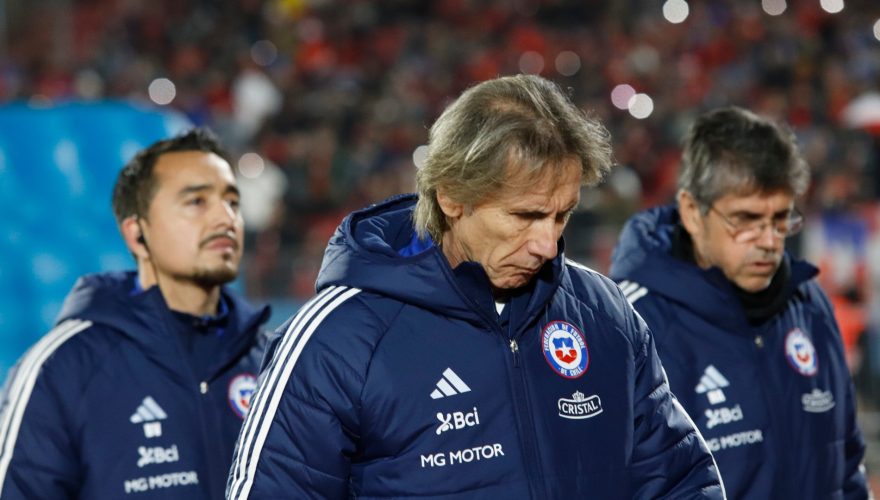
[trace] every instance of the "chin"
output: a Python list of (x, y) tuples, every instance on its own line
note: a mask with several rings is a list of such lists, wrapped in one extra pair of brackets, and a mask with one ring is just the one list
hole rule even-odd
[(196, 282), (203, 286), (208, 287), (220, 286), (235, 280), (238, 274), (238, 265), (234, 266), (220, 266), (210, 269), (202, 269), (196, 272), (193, 277)]
[(746, 291), (751, 293), (755, 293), (760, 292), (766, 289), (770, 285), (772, 277), (770, 278), (752, 278), (746, 279), (736, 283), (740, 288)]
[(510, 277), (497, 280), (491, 280), (491, 283), (494, 288), (501, 290), (513, 290), (524, 286), (528, 284), (532, 277), (533, 276), (524, 277), (516, 276), (514, 277)]

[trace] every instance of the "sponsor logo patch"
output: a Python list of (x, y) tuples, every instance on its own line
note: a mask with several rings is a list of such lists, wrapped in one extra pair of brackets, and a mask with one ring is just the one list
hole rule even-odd
[(718, 438), (707, 439), (706, 443), (711, 452), (715, 452), (727, 449), (763, 442), (763, 434), (761, 429), (754, 429), (726, 435)]
[(589, 366), (590, 356), (584, 336), (577, 328), (569, 323), (557, 320), (549, 323), (543, 328), (542, 343), (544, 357), (552, 369), (561, 376), (571, 379), (577, 378), (583, 375)]
[(435, 417), (441, 422), (436, 431), (438, 436), (447, 431), (464, 429), (463, 428), (476, 426), (480, 424), (478, 412), (477, 408), (473, 406), (473, 410), (469, 412), (458, 412), (446, 413), (438, 412)]
[(726, 401), (726, 397), (722, 389), (727, 387), (731, 384), (729, 382), (714, 365), (708, 365), (700, 379), (699, 383), (695, 389), (698, 394), (706, 394), (710, 404), (714, 405), (722, 403)]
[(815, 349), (809, 337), (803, 332), (799, 328), (795, 328), (787, 334), (785, 341), (785, 350), (786, 358), (792, 368), (800, 374), (804, 376), (814, 376), (818, 370), (818, 362)]
[(146, 447), (142, 446), (137, 449), (140, 456), (137, 465), (140, 469), (148, 465), (157, 464), (177, 462), (179, 459), (179, 452), (176, 444), (168, 448), (160, 447)]
[(711, 429), (719, 425), (723, 425), (742, 420), (743, 418), (743, 413), (739, 404), (738, 404), (732, 408), (727, 408), (725, 407), (705, 410), (705, 414), (707, 418), (707, 429)]
[(256, 389), (257, 383), (257, 378), (249, 372), (235, 376), (230, 382), (228, 388), (228, 401), (233, 411), (242, 419), (245, 417), (250, 406), (250, 401)]
[(812, 413), (822, 413), (832, 409), (835, 405), (833, 394), (829, 391), (823, 391), (817, 388), (814, 388), (811, 393), (803, 394), (801, 399), (804, 411)]
[(559, 416), (563, 418), (572, 419), (585, 419), (594, 417), (603, 412), (601, 401), (598, 395), (594, 395), (587, 397), (578, 390), (572, 395), (571, 399), (565, 398), (560, 398), (557, 403)]
[(432, 453), (420, 456), (420, 462), (421, 468), (427, 468), (442, 467), (461, 464), (466, 464), (494, 459), (505, 456), (500, 443), (493, 443), (469, 448), (443, 452)]
[(150, 491), (156, 489), (161, 489), (199, 484), (198, 476), (196, 471), (183, 471), (125, 480), (123, 486), (126, 494), (138, 493)]
[(134, 424), (142, 424), (144, 434), (146, 438), (162, 437), (162, 429), (161, 420), (167, 419), (167, 415), (154, 399), (150, 396), (146, 396), (136, 410), (130, 417), (130, 422)]
[(469, 392), (471, 391), (470, 387), (450, 368), (444, 369), (444, 371), (442, 376), (435, 385), (435, 388), (430, 395), (432, 399), (440, 399), (446, 397), (450, 397), (459, 394)]

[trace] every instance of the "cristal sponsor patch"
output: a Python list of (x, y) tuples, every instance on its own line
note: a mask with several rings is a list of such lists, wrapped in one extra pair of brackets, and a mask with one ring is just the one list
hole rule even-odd
[(582, 376), (589, 366), (590, 356), (584, 336), (576, 327), (569, 323), (557, 320), (549, 323), (543, 328), (542, 343), (544, 356), (551, 368), (562, 377), (573, 379)]
[(801, 400), (804, 411), (811, 413), (823, 413), (832, 409), (835, 405), (833, 394), (829, 391), (823, 391), (817, 388), (814, 388), (811, 393), (803, 394)]
[(597, 395), (592, 395), (588, 397), (579, 391), (575, 391), (570, 398), (560, 398), (557, 403), (558, 412), (559, 416), (568, 419), (585, 419), (594, 417), (602, 413), (603, 409), (600, 397)]

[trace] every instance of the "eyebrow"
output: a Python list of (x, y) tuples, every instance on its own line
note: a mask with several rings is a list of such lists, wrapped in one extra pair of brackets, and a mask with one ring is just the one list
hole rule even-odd
[[(179, 196), (183, 197), (192, 193), (208, 191), (214, 188), (212, 184), (197, 184), (184, 187), (179, 192)], [(241, 196), (239, 190), (236, 185), (231, 184), (227, 184), (223, 194), (233, 194), (237, 196)]]
[[(736, 210), (729, 215), (730, 216), (742, 217), (759, 218), (763, 217), (763, 214), (756, 212), (754, 212), (744, 209), (740, 210)], [(785, 209), (774, 212), (770, 218), (777, 218), (785, 216), (793, 212), (793, 209)]]

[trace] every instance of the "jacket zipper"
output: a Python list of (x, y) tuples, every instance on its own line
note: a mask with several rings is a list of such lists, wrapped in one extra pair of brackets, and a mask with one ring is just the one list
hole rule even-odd
[(538, 454), (534, 432), (534, 424), (531, 412), (531, 405), (526, 387), (526, 372), (520, 365), (519, 345), (516, 339), (511, 338), (508, 343), (512, 358), (512, 373), (510, 378), (514, 400), (514, 414), (519, 430), (520, 444), (525, 464), (531, 498), (544, 498), (544, 479), (539, 465)]
[(515, 339), (511, 339), (509, 345), (513, 356), (514, 366), (519, 368), (519, 349), (517, 341)]

